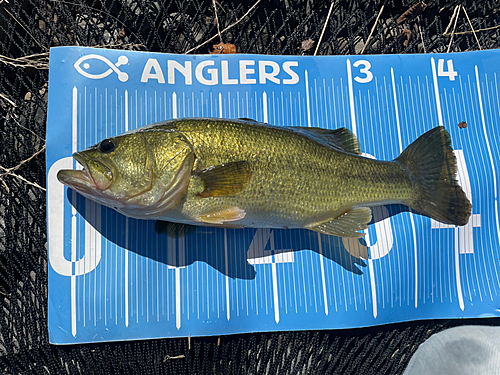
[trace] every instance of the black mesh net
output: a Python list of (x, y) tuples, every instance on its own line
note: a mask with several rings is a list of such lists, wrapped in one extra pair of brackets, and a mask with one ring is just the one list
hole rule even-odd
[[(407, 53), (462, 51), (499, 47), (500, 1), (447, 1), (430, 0), (425, 5), (417, 1), (364, 1), (360, 0), (324, 2), (311, 0), (289, 1), (174, 0), (170, 1), (103, 0), (71, 1), (0, 0), (0, 364), (0, 371), (7, 374), (34, 373), (242, 373), (256, 374), (339, 373), (393, 374), (402, 373), (419, 344), (434, 333), (465, 321), (441, 321), (417, 322), (354, 330), (253, 334), (191, 339), (167, 339), (150, 341), (69, 346), (49, 346), (47, 324), (47, 251), (44, 147), (47, 107), (48, 60), (50, 47), (65, 45), (95, 46), (177, 53), (206, 53), (221, 42), (234, 44), (239, 53), (304, 55)], [(498, 324), (497, 319), (466, 321), (471, 324)], [(460, 16), (452, 17), (460, 9)]]

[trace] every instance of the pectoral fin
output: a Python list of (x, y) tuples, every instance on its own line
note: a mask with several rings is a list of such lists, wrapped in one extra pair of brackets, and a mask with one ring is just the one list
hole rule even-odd
[(358, 207), (350, 210), (338, 217), (324, 222), (314, 223), (307, 225), (306, 228), (311, 230), (330, 235), (353, 238), (360, 238), (364, 236), (364, 233), (359, 233), (358, 230), (363, 230), (368, 228), (368, 223), (372, 220), (371, 209), (367, 207)]
[(223, 210), (217, 211), (195, 218), (196, 221), (214, 225), (219, 225), (223, 224), (227, 222), (231, 222), (239, 220), (244, 218), (247, 212), (237, 207), (233, 207)]
[(238, 161), (216, 166), (196, 173), (196, 174), (202, 181), (204, 185), (204, 189), (198, 196), (203, 197), (234, 196), (242, 190), (250, 179), (252, 174), (249, 163), (245, 161)]

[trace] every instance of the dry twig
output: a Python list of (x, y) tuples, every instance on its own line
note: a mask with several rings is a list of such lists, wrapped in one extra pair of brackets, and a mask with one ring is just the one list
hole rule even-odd
[[(28, 184), (36, 187), (40, 189), (45, 191), (46, 189), (39, 185), (30, 181), (26, 180), (25, 178), (14, 173), (12, 173), (21, 167), (21, 166), (30, 161), (45, 150), (45, 144), (41, 149), (34, 154), (28, 158), (22, 161), (17, 165), (11, 168), (6, 168), (0, 165), (0, 169), (4, 171), (1, 175), (0, 173), (0, 178), (6, 175), (9, 175), (15, 177)], [(7, 185), (3, 179), (1, 179), (2, 182), (6, 188), (8, 193), (10, 193), (10, 191)]]
[[(230, 25), (220, 32), (222, 34), (230, 29), (239, 23), (259, 4), (261, 0), (257, 0), (255, 4), (239, 19), (232, 24)], [(193, 51), (205, 45), (210, 42), (218, 36), (217, 34), (209, 39), (195, 47), (185, 52), (185, 54), (188, 54)]]
[(426, 52), (425, 44), (422, 32), (420, 25), (420, 16), (418, 17), (418, 21), (417, 23), (419, 31), (421, 38), (424, 51), (425, 54)]
[[(29, 185), (36, 187), (44, 191), (46, 191), (47, 190), (43, 187), (33, 182), (29, 181), (23, 177), (13, 173), (6, 173), (6, 175), (9, 175), (15, 177), (28, 184)], [(2, 183), (3, 183), (7, 190), (7, 193), (10, 193), (10, 190), (7, 185), (3, 179), (1, 179)], [(1, 165), (0, 168), (2, 168)]]
[(0, 100), (3, 100), (15, 108), (17, 107), (17, 106), (14, 101), (13, 101), (5, 95), (1, 93), (0, 94)]
[(225, 44), (224, 43), (222, 39), (218, 17), (216, 5), (216, 0), (213, 0), (213, 5), (215, 14), (216, 22), (218, 33), (220, 40), (221, 44)]
[[(474, 33), (485, 31), (487, 31), (495, 29), (500, 28), (500, 25), (496, 25), (498, 26), (487, 27), (489, 28), (478, 29), (473, 31), (455, 32), (455, 35), (461, 35), (465, 34)], [(452, 35), (449, 33), (445, 33), (442, 35)]]
[(166, 355), (163, 361), (163, 362), (167, 362), (168, 360), (181, 359), (185, 358), (185, 355), (181, 355), (173, 356)]
[[(477, 43), (480, 50), (482, 50), (480, 43), (477, 36), (476, 32), (490, 30), (498, 28), (500, 26), (496, 26), (488, 28), (475, 30), (470, 19), (466, 10), (462, 5), (456, 5), (454, 12), (446, 29), (442, 35), (451, 35), (450, 44), (449, 44), (447, 52), (449, 52), (454, 35), (460, 35), (469, 33), (473, 33)], [(456, 26), (459, 16), (460, 10), (463, 9), (465, 15), (472, 31), (462, 32), (455, 32)], [(448, 33), (450, 27), (453, 20), (454, 20), (454, 24), (453, 28), (452, 33)]]
[[(45, 70), (49, 69), (49, 52), (42, 53), (19, 57), (20, 58), (11, 58), (6, 56), (0, 55), (0, 62), (9, 65), (16, 67), (27, 68), (33, 68), (41, 70)], [(92, 48), (113, 48), (129, 50), (134, 50), (145, 49), (144, 45), (138, 44), (129, 43), (127, 44), (116, 44), (104, 45), (89, 46)]]
[(457, 5), (456, 7), (455, 5), (454, 11), (451, 18), (450, 19), (449, 23), (443, 34), (444, 35), (449, 35), (448, 32), (453, 22), (453, 21), (457, 15), (457, 12), (459, 8), (459, 5)]
[(27, 56), (23, 56), (18, 58), (11, 58), (6, 56), (0, 55), (0, 62), (9, 65), (16, 67), (27, 68), (33, 68), (41, 70), (45, 70), (49, 68), (49, 52), (46, 52)]
[(451, 35), (450, 42), (447, 50), (447, 54), (449, 52), (452, 44), (455, 31), (461, 8), (461, 5), (458, 5), (458, 10), (455, 17), (455, 20), (453, 28)]
[(0, 179), (0, 180), (3, 184), (8, 194), (9, 192), (10, 194), (10, 190), (8, 186), (4, 180), (2, 179)]
[(467, 12), (464, 6), (463, 9), (469, 24), (471, 28), (475, 38), (480, 50), (482, 50), (482, 49), (477, 36), (474, 28), (471, 22)]
[(378, 21), (383, 11), (385, 5), (382, 5), (382, 6), (378, 14), (374, 24), (366, 41), (360, 54), (363, 54), (365, 49), (369, 42), (376, 27), (378, 23)]
[(335, 0), (332, 0), (332, 2), (326, 19), (324, 25), (318, 42), (314, 53), (314, 56), (316, 56), (318, 50), (323, 37), (325, 31), (327, 26), (333, 9), (334, 3)]
[(44, 151), (46, 146), (44, 145), (41, 149), (34, 154), (28, 158), (20, 162), (19, 164), (14, 167), (10, 168), (6, 168), (2, 166), (0, 166), (1, 169), (5, 171), (4, 173), (0, 174), (0, 178), (1, 177), (6, 174), (8, 174), (20, 168), (21, 166), (30, 161), (35, 157)]

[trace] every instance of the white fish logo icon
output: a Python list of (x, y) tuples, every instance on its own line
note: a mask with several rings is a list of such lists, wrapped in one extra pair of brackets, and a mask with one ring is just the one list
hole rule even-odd
[[(76, 61), (74, 65), (75, 69), (81, 74), (86, 77), (92, 79), (101, 79), (106, 77), (110, 75), (114, 71), (118, 75), (118, 79), (122, 82), (126, 82), (129, 78), (128, 74), (119, 70), (118, 67), (123, 65), (128, 64), (128, 58), (125, 56), (119, 56), (117, 63), (113, 64), (110, 60), (102, 56), (95, 54), (91, 54), (83, 56)], [(100, 74), (94, 74), (87, 71), (91, 66), (87, 60), (94, 60), (92, 59), (100, 60), (106, 64), (111, 68)], [(83, 62), (83, 68), (81, 67)]]

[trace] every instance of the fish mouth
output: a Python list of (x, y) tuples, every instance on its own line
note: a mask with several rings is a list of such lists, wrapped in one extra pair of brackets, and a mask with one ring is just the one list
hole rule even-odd
[(73, 153), (73, 158), (84, 168), (80, 170), (61, 170), (57, 173), (57, 177), (60, 182), (69, 187), (78, 190), (84, 189), (86, 190), (90, 188), (95, 190), (97, 187), (91, 175), (88, 171), (87, 163), (84, 156), (78, 153)]
[[(88, 164), (88, 157), (78, 152), (73, 154), (73, 158), (81, 165), (83, 169), (73, 170), (62, 170), (58, 172), (57, 177), (60, 182), (69, 187), (84, 193), (95, 193), (95, 190), (105, 190), (109, 185), (109, 183), (105, 182), (98, 174), (95, 176), (91, 173)], [(102, 163), (91, 159), (92, 164), (99, 165), (100, 168), (111, 174), (111, 170)]]

